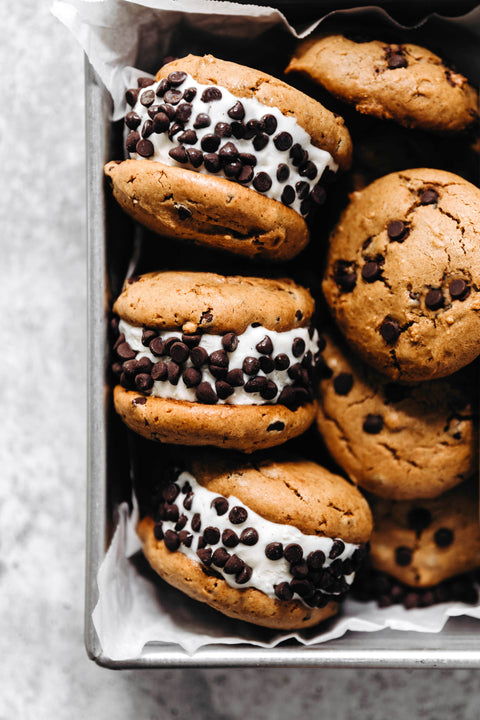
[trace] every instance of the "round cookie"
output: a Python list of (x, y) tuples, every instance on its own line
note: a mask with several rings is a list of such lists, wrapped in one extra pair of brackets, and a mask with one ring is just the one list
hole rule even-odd
[(474, 417), (468, 394), (468, 378), (456, 378), (427, 382), (412, 386), (399, 385), (367, 366), (339, 341), (323, 333), (322, 355), (317, 418), (318, 429), (332, 457), (344, 470), (350, 479), (372, 493), (385, 498), (399, 500), (436, 497), (471, 476), (474, 471), (477, 454), (477, 439), (474, 426)]
[(327, 263), (322, 286), (326, 300), (337, 323), (349, 342), (368, 363), (396, 381), (415, 382), (448, 376), (471, 362), (480, 354), (480, 190), (458, 176), (441, 170), (413, 169), (391, 174), (377, 180), (361, 191), (353, 193), (350, 201), (331, 237)]
[(342, 120), (309, 97), (279, 80), (259, 71), (209, 56), (199, 57), (190, 55), (165, 65), (154, 79), (138, 78), (139, 87), (127, 90), (126, 99), (132, 107), (125, 117), (128, 134), (126, 147), (130, 160), (109, 162), (105, 168), (116, 198), (123, 208), (136, 219), (159, 234), (217, 247), (247, 256), (283, 260), (291, 258), (300, 252), (309, 240), (306, 218), (312, 208), (325, 203), (325, 188), (339, 168), (348, 168), (351, 157), (351, 140)]
[(370, 536), (372, 524), (369, 507), (358, 491), (344, 480), (312, 462), (292, 459), (275, 461), (263, 458), (251, 463), (242, 458), (199, 454), (175, 480), (161, 489), (151, 513), (140, 521), (137, 529), (147, 559), (162, 578), (194, 599), (204, 602), (228, 616), (266, 627), (285, 629), (309, 627), (335, 614), (365, 554), (364, 545)]
[(480, 526), (478, 522), (478, 497), (475, 481), (456, 488), (435, 499), (399, 502), (380, 500), (373, 504), (374, 528), (371, 539), (370, 553), (373, 567), (392, 576), (411, 587), (431, 587), (453, 576), (473, 570), (480, 566)]
[(304, 432), (314, 420), (316, 407), (313, 390), (313, 371), (318, 353), (318, 334), (311, 324), (314, 302), (308, 291), (287, 278), (278, 280), (195, 272), (157, 272), (130, 279), (114, 305), (116, 338), (113, 369), (120, 382), (114, 390), (115, 409), (129, 427), (145, 437), (163, 442), (186, 445), (213, 445), (246, 451), (275, 446)]
[(478, 121), (478, 93), (461, 74), (446, 66), (439, 57), (427, 49), (408, 43), (393, 45), (378, 40), (357, 42), (342, 35), (332, 35), (307, 39), (300, 43), (285, 72), (299, 71), (325, 87), (328, 91), (345, 102), (353, 104), (358, 112), (380, 118), (393, 120), (405, 126), (440, 132), (459, 132)]

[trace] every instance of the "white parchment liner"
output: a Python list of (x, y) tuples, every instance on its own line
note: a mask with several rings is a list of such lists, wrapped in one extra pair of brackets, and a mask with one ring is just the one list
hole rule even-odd
[[(131, 516), (126, 503), (120, 506), (115, 534), (98, 574), (99, 599), (93, 615), (93, 621), (105, 656), (118, 661), (138, 658), (148, 642), (179, 644), (189, 654), (208, 644), (250, 644), (267, 648), (292, 638), (307, 646), (341, 637), (349, 630), (369, 632), (388, 628), (405, 631), (440, 632), (449, 617), (464, 615), (480, 619), (480, 606), (469, 606), (462, 603), (445, 603), (428, 608), (407, 610), (399, 605), (379, 610), (375, 603), (345, 602), (340, 615), (323, 625), (300, 632), (277, 632), (230, 619), (202, 604), (191, 600), (154, 576), (140, 552), (140, 544), (135, 532), (137, 514), (135, 501)], [(217, 38), (249, 41), (274, 28), (281, 28), (296, 37), (306, 37), (326, 18), (320, 18), (307, 28), (294, 29), (279, 11), (266, 7), (206, 0), (54, 0), (52, 13), (69, 28), (82, 47), (113, 98), (113, 120), (120, 119), (124, 113), (124, 91), (135, 74), (155, 73), (162, 57), (173, 52), (206, 52), (205, 32)], [(480, 54), (466, 56), (467, 49), (460, 45), (449, 49), (449, 54), (477, 85), (480, 80)], [(369, 7), (335, 12), (349, 23), (367, 15), (386, 24), (395, 24), (383, 10)], [(453, 37), (457, 26), (480, 35), (480, 7), (462, 18), (450, 20)], [(198, 28), (202, 35), (198, 48), (191, 41), (193, 28)], [(179, 27), (184, 27), (190, 42), (183, 47)], [(435, 26), (439, 16), (432, 15), (422, 27)], [(246, 65), (256, 66), (250, 55), (238, 59)]]

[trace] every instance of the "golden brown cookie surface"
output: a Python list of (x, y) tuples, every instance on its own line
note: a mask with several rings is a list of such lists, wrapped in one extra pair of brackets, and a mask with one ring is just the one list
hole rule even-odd
[(478, 94), (463, 75), (448, 68), (437, 55), (424, 48), (411, 44), (391, 45), (381, 41), (356, 42), (340, 34), (307, 39), (299, 45), (286, 71), (297, 71), (302, 72), (325, 87), (329, 92), (347, 102), (352, 103), (359, 112), (381, 118), (392, 119), (406, 126), (444, 132), (459, 132), (478, 120)]
[(331, 455), (353, 481), (373, 493), (382, 497), (399, 500), (404, 499), (436, 497), (471, 476), (474, 470), (477, 453), (473, 413), (465, 388), (448, 379), (422, 383), (414, 386), (403, 386), (392, 382), (366, 365), (343, 344), (324, 334), (326, 344), (321, 354), (325, 364), (319, 386), (319, 399), (317, 425)]
[(323, 286), (324, 294), (339, 328), (365, 361), (396, 381), (413, 382), (447, 376), (474, 360), (480, 352), (480, 297), (478, 291), (480, 280), (479, 228), (480, 224), (480, 190), (457, 175), (439, 170), (413, 169), (391, 174), (376, 181), (363, 190), (352, 194), (350, 202), (332, 235)]

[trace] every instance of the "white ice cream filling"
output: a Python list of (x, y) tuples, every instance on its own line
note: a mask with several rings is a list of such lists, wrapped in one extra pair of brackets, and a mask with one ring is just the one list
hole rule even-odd
[[(267, 520), (249, 508), (237, 498), (231, 495), (227, 497), (228, 509), (223, 515), (217, 514), (213, 501), (221, 496), (203, 487), (189, 472), (181, 472), (175, 483), (180, 492), (174, 501), (178, 508), (179, 518), (183, 515), (187, 519), (182, 524), (185, 531), (192, 536), (190, 547), (180, 542), (176, 551), (181, 552), (194, 561), (201, 562), (197, 554), (199, 538), (203, 536), (207, 528), (219, 529), (219, 541), (215, 543), (207, 543), (205, 547), (213, 552), (221, 547), (230, 555), (235, 555), (245, 563), (251, 571), (251, 576), (246, 582), (238, 583), (234, 574), (225, 572), (225, 569), (209, 562), (208, 566), (220, 574), (229, 585), (238, 589), (255, 588), (272, 598), (276, 597), (275, 587), (282, 583), (290, 583), (293, 579), (291, 564), (284, 556), (275, 560), (269, 559), (264, 551), (270, 543), (281, 543), (284, 551), (291, 544), (299, 545), (303, 552), (303, 561), (309, 562), (308, 555), (320, 551), (325, 555), (321, 571), (331, 567), (334, 562), (350, 560), (360, 545), (341, 541), (337, 538), (324, 537), (304, 534), (294, 526), (276, 523)], [(240, 539), (243, 530), (253, 528), (257, 534), (257, 541), (252, 545), (244, 544), (241, 540), (234, 548), (223, 545), (222, 536), (224, 530), (234, 531)], [(351, 572), (344, 574), (340, 571), (333, 574), (338, 578), (344, 578), (343, 590), (325, 590), (317, 585), (314, 590), (333, 597), (344, 593), (353, 582), (356, 573), (349, 567), (345, 568)], [(242, 508), (246, 514), (246, 519), (240, 523), (232, 523), (230, 513), (233, 508)], [(164, 536), (168, 529), (173, 532), (178, 521), (161, 520), (161, 529)], [(184, 487), (187, 482), (191, 489), (191, 506), (186, 508), (184, 503), (187, 496)], [(192, 529), (192, 519), (198, 514), (201, 525), (196, 531)], [(295, 594), (293, 599), (303, 601), (299, 595)], [(337, 552), (331, 552), (335, 544)]]
[[(338, 167), (330, 154), (312, 144), (310, 135), (298, 124), (294, 117), (283, 115), (278, 108), (266, 106), (254, 98), (237, 98), (223, 86), (211, 86), (199, 84), (191, 75), (186, 74), (186, 79), (178, 86), (170, 89), (183, 92), (190, 89), (196, 90), (195, 96), (189, 103), (192, 109), (189, 119), (182, 123), (182, 129), (169, 139), (169, 128), (159, 132), (151, 131), (152, 118), (148, 108), (166, 103), (163, 94), (156, 96), (152, 104), (147, 106), (141, 102), (146, 93), (157, 92), (160, 81), (139, 90), (137, 101), (131, 110), (141, 119), (135, 132), (153, 144), (153, 151), (147, 158), (171, 166), (184, 167), (197, 172), (210, 174), (203, 163), (197, 168), (190, 163), (178, 163), (168, 152), (183, 145), (186, 150), (191, 149), (201, 150), (202, 139), (207, 135), (215, 134), (215, 126), (219, 123), (232, 124), (232, 116), (227, 113), (240, 101), (245, 113), (241, 122), (259, 121), (266, 116), (274, 116), (277, 126), (272, 134), (262, 133), (269, 139), (264, 147), (256, 150), (253, 144), (254, 138), (220, 137), (219, 151), (228, 143), (233, 143), (238, 152), (255, 156), (256, 162), (252, 179), (242, 185), (260, 192), (255, 185), (255, 178), (261, 173), (267, 173), (272, 185), (260, 194), (284, 203), (303, 216), (307, 215), (312, 203), (307, 199), (327, 168), (336, 173)], [(316, 166), (315, 178), (308, 178), (302, 169), (302, 164), (295, 166), (289, 150), (297, 144), (308, 153), (308, 160)], [(292, 139), (291, 145), (286, 150), (276, 149), (275, 140), (280, 133), (289, 133)], [(201, 100), (204, 90), (213, 87), (218, 88), (222, 94), (220, 99), (208, 101)], [(193, 128), (199, 114), (208, 115), (210, 123), (206, 128)], [(185, 142), (179, 139), (185, 131), (195, 131), (196, 142)], [(285, 179), (277, 179), (278, 165), (285, 165), (289, 171), (284, 170)], [(282, 194), (288, 184), (291, 201), (282, 200)], [(228, 177), (222, 168), (214, 174), (220, 177)], [(141, 159), (142, 155), (131, 151), (130, 158)], [(183, 100), (172, 107), (176, 108), (187, 101)], [(150, 130), (145, 133), (144, 129), (150, 126)], [(169, 126), (176, 122), (174, 117)]]
[[(246, 392), (243, 386), (233, 388), (233, 393), (226, 399), (218, 399), (218, 404), (250, 405), (276, 403), (279, 395), (285, 386), (291, 386), (293, 382), (287, 372), (292, 365), (300, 363), (309, 351), (313, 359), (318, 353), (318, 332), (314, 330), (311, 338), (308, 326), (282, 332), (271, 331), (260, 325), (256, 326), (250, 325), (245, 332), (237, 335), (238, 344), (235, 350), (227, 353), (229, 363), (228, 370), (242, 369), (243, 362), (246, 357), (254, 357), (260, 359), (263, 355), (255, 348), (266, 336), (270, 338), (273, 349), (269, 356), (274, 358), (280, 354), (286, 355), (289, 360), (289, 367), (283, 370), (275, 369), (268, 374), (259, 369), (256, 377), (265, 377), (274, 382), (278, 389), (276, 396), (270, 401), (263, 399), (259, 392)], [(155, 356), (148, 347), (142, 344), (143, 327), (131, 325), (122, 318), (119, 322), (119, 333), (125, 335), (125, 342), (137, 353), (135, 359), (147, 358), (154, 364), (161, 359), (168, 365), (170, 358), (166, 355), (159, 357)], [(149, 392), (149, 396), (194, 402), (197, 402), (195, 387), (188, 387), (181, 376), (175, 386), (168, 380), (156, 380)], [(204, 348), (208, 355), (222, 349), (222, 335), (202, 333), (198, 347)], [(208, 382), (215, 389), (216, 378), (210, 371), (208, 364), (201, 366), (202, 380)], [(158, 331), (158, 336), (163, 339), (175, 337), (181, 341), (182, 334), (180, 330)], [(304, 342), (304, 351), (296, 358), (293, 353), (292, 346), (297, 337)], [(184, 362), (183, 369), (194, 367), (190, 358)]]

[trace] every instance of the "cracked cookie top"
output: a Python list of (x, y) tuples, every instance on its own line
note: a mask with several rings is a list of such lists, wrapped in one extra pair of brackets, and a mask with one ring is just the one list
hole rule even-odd
[(475, 470), (476, 440), (474, 425), (477, 409), (470, 404), (468, 390), (473, 379), (467, 370), (452, 378), (422, 383), (414, 386), (398, 385), (361, 362), (340, 340), (323, 333), (320, 340), (321, 356), (321, 373), (317, 422), (320, 432), (331, 455), (355, 483), (381, 497), (400, 500), (436, 497), (470, 477)]
[(448, 376), (473, 361), (480, 353), (480, 190), (457, 175), (436, 169), (412, 169), (388, 175), (377, 180), (360, 192), (353, 193), (350, 202), (332, 235), (323, 284), (323, 291), (332, 313), (344, 335), (365, 361), (396, 381), (409, 383)]
[(427, 49), (409, 43), (391, 44), (378, 40), (371, 40), (356, 36), (352, 38), (339, 35), (311, 38), (301, 42), (285, 72), (299, 71), (322, 85), (330, 92), (344, 101), (353, 104), (358, 112), (384, 119), (392, 119), (405, 126), (440, 132), (458, 132), (478, 121), (478, 94), (464, 76), (446, 65), (441, 58)]

